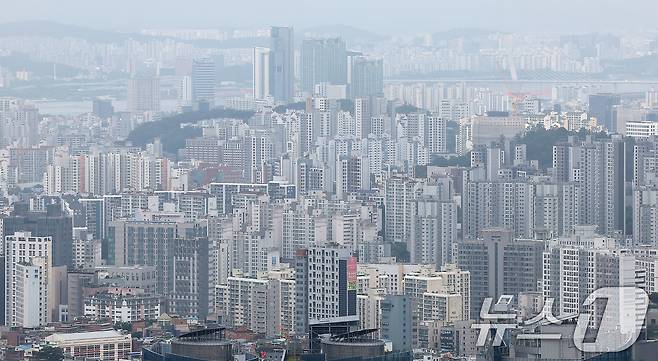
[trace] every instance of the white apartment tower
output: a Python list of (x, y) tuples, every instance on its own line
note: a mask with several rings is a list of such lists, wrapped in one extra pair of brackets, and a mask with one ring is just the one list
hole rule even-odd
[(296, 251), (295, 260), (296, 284), (296, 312), (295, 333), (302, 334), (307, 333), (309, 323), (340, 318), (346, 318), (358, 320), (357, 311), (357, 265), (356, 258), (352, 256), (349, 249), (335, 245), (330, 245), (326, 247), (314, 247), (307, 249), (300, 249)]
[(419, 184), (414, 180), (410, 178), (400, 177), (392, 177), (386, 180), (385, 187), (385, 239), (389, 242), (408, 242), (411, 235), (412, 222), (414, 211), (414, 203)]
[(270, 86), (271, 81), (270, 66), (270, 49), (261, 47), (254, 48), (253, 63), (253, 93), (254, 99), (265, 99), (272, 96)]
[(582, 304), (588, 296), (597, 289), (605, 287), (636, 286), (635, 256), (631, 254), (617, 254), (605, 249), (596, 249), (581, 247), (557, 245), (544, 252), (543, 273), (543, 293), (545, 298), (550, 297), (554, 299), (555, 314), (563, 315), (584, 312), (594, 313), (594, 323), (598, 324), (606, 308), (605, 302), (596, 302), (586, 307)]
[(50, 288), (50, 278), (52, 271), (52, 237), (36, 237), (27, 232), (17, 232), (5, 237), (5, 249), (6, 253), (5, 264), (5, 322), (7, 326), (16, 327), (32, 328), (46, 325), (50, 320), (51, 309)]
[(426, 196), (422, 196), (414, 202), (413, 219), (410, 232), (411, 232), (408, 248), (410, 252), (412, 263), (425, 264), (431, 264), (439, 267), (447, 263), (451, 260), (451, 252), (452, 246), (457, 238), (457, 205), (453, 202), (443, 201), (435, 197)]
[(426, 124), (424, 128), (425, 144), (430, 154), (434, 154), (438, 153), (441, 154), (447, 152), (447, 140), (446, 136), (447, 128), (447, 123), (444, 118), (433, 116), (425, 117)]

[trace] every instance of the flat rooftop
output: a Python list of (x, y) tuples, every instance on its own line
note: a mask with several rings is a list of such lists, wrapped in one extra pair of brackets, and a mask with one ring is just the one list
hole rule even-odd
[(118, 331), (114, 330), (109, 330), (105, 331), (82, 332), (78, 333), (63, 333), (53, 334), (45, 338), (50, 342), (56, 342), (79, 341), (119, 337), (130, 335), (125, 335)]

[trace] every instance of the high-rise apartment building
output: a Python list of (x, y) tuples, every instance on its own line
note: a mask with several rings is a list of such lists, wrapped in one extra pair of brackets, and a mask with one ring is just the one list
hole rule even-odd
[(589, 305), (584, 305), (585, 299), (595, 290), (606, 287), (636, 286), (636, 262), (634, 254), (616, 254), (609, 250), (578, 246), (557, 244), (549, 248), (543, 255), (543, 292), (544, 298), (553, 298), (555, 314), (565, 315), (586, 312), (594, 314), (594, 325), (599, 324), (604, 311), (608, 305), (600, 300)]
[(414, 213), (414, 203), (419, 187), (418, 183), (414, 179), (402, 177), (392, 177), (386, 180), (385, 187), (385, 208), (384, 231), (384, 238), (389, 242), (402, 242), (406, 243), (410, 240), (413, 223), (412, 221)]
[(228, 327), (244, 327), (256, 333), (265, 334), (267, 330), (268, 313), (274, 311), (271, 306), (272, 300), (268, 300), (268, 280), (264, 279), (235, 277), (229, 277), (226, 285), (220, 285), (215, 288), (216, 296), (215, 294), (216, 303), (215, 312), (224, 317), (224, 324)]
[(471, 297), (470, 316), (476, 320), (485, 298), (490, 297), (497, 299), (502, 295), (514, 295), (521, 292), (538, 290), (539, 285), (542, 275), (542, 253), (544, 249), (544, 241), (517, 239), (513, 238), (512, 232), (504, 229), (488, 229), (481, 232), (483, 238), (477, 239), (468, 239), (458, 243), (456, 247), (455, 259), (459, 269), (470, 272), (471, 280)]
[(408, 247), (412, 263), (427, 264), (432, 264), (439, 267), (451, 261), (452, 257), (452, 247), (457, 239), (457, 203), (442, 200), (434, 196), (420, 196), (413, 204), (412, 222)]
[(215, 286), (215, 294), (214, 311), (224, 319), (224, 324), (229, 327), (245, 327), (254, 332), (271, 336), (283, 336), (291, 334), (294, 330), (295, 310), (295, 281), (292, 276), (292, 269), (284, 268), (268, 272), (268, 277), (256, 278), (250, 278), (238, 276), (228, 277), (226, 283)]
[(466, 318), (470, 317), (471, 297), (471, 276), (470, 272), (458, 268), (453, 262), (444, 266), (435, 274), (442, 278), (443, 284), (443, 289), (448, 293), (461, 295), (463, 303), (463, 317)]
[(118, 266), (143, 265), (155, 267), (157, 276), (156, 292), (166, 298), (165, 312), (202, 317), (207, 316), (209, 293), (214, 290), (214, 285), (208, 285), (208, 264), (209, 256), (207, 230), (204, 222), (187, 222), (116, 220), (108, 223), (107, 235), (103, 249), (103, 258), (110, 264)]
[(429, 153), (432, 154), (441, 154), (447, 152), (447, 121), (440, 117), (434, 116), (430, 116), (425, 119), (426, 123), (424, 127), (425, 134), (424, 135), (424, 141)]
[(18, 148), (14, 147), (9, 149), (9, 161), (7, 178), (7, 182), (11, 184), (36, 183), (42, 182), (44, 177), (44, 173), (48, 165), (54, 162), (54, 147), (39, 146), (41, 147)]
[[(414, 303), (414, 312), (420, 322), (430, 322), (436, 320), (441, 320), (449, 322), (469, 318), (464, 312), (468, 311), (468, 307), (464, 308), (465, 300), (469, 298), (468, 292), (469, 282), (469, 273), (453, 269), (453, 278), (450, 278), (451, 284), (448, 284), (449, 279), (445, 273), (441, 275), (435, 272), (423, 272), (408, 274), (404, 275), (404, 294), (410, 297)], [(455, 274), (461, 279), (458, 286), (455, 280)]]
[(13, 327), (33, 328), (46, 325), (51, 319), (51, 312), (53, 307), (51, 279), (52, 275), (52, 238), (35, 236), (28, 232), (13, 232), (6, 235), (4, 240), (5, 246), (4, 280), (5, 308), (5, 325)]
[(633, 213), (634, 217), (633, 228), (633, 240), (635, 245), (658, 245), (658, 188), (654, 185), (648, 185), (633, 188)]
[(193, 102), (192, 79), (191, 75), (182, 75), (178, 80), (177, 94), (178, 96), (178, 107), (187, 107), (191, 106)]
[(556, 180), (572, 182), (580, 188), (579, 204), (580, 216), (576, 224), (594, 224), (598, 226), (598, 232), (602, 234), (609, 234), (617, 232), (625, 233), (625, 188), (626, 174), (625, 143), (623, 137), (614, 134), (610, 139), (594, 140), (589, 136), (582, 143), (573, 138), (567, 143), (554, 145), (553, 156), (553, 167)]
[(533, 209), (532, 185), (522, 181), (469, 181), (464, 186), (462, 205), (463, 213), (463, 232), (466, 237), (478, 237), (482, 230), (493, 227), (500, 227), (512, 230), (514, 235), (521, 237), (531, 237), (533, 228), (532, 208)]
[(370, 133), (372, 132), (371, 115), (372, 106), (369, 98), (358, 98), (354, 100), (355, 109), (354, 112), (354, 134), (358, 139), (367, 138)]
[(351, 156), (340, 156), (336, 163), (336, 195), (341, 198), (342, 198), (351, 193), (370, 189), (370, 172), (369, 161), (367, 157)]
[(308, 330), (309, 322), (320, 322), (352, 316), (356, 317), (357, 313), (356, 299), (357, 293), (357, 268), (356, 258), (352, 256), (349, 249), (336, 246), (327, 246), (296, 250), (295, 261), (297, 302), (296, 307), (296, 334), (305, 334)]
[(10, 215), (3, 218), (4, 232), (5, 235), (11, 235), (17, 232), (30, 232), (33, 237), (49, 237), (51, 240), (51, 247), (50, 254), (53, 266), (66, 266), (73, 269), (74, 265), (73, 248), (73, 223), (71, 215), (65, 210), (61, 204), (47, 204), (44, 211), (38, 210), (30, 210), (28, 204), (22, 203), (14, 204), (14, 209)]

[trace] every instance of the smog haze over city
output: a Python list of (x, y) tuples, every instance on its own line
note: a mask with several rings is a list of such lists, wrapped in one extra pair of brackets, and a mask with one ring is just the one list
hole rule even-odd
[(119, 0), (108, 2), (78, 0), (6, 0), (0, 16), (0, 360), (15, 361), (598, 361), (654, 361), (658, 352), (658, 2), (650, 0), (449, 0), (219, 1)]
[(437, 1), (417, 0), (402, 1), (392, 0), (338, 0), (312, 3), (296, 0), (251, 0), (235, 1), (193, 0), (184, 2), (148, 0), (135, 1), (123, 0), (108, 2), (77, 0), (48, 1), (37, 0), (9, 1), (4, 5), (0, 20), (4, 22), (35, 20), (47, 20), (102, 29), (129, 30), (138, 30), (144, 27), (258, 27), (264, 24), (287, 25), (304, 28), (331, 25), (346, 25), (388, 35), (402, 34), (412, 32), (428, 32), (464, 28), (478, 28), (503, 31), (520, 31), (558, 33), (582, 32), (639, 31), (656, 30), (655, 14), (656, 4), (650, 0), (556, 0), (552, 1), (488, 0)]

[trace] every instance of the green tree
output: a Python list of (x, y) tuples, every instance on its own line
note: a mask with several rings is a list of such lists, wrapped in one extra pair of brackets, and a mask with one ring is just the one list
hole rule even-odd
[(529, 129), (521, 135), (514, 138), (514, 142), (526, 145), (527, 155), (527, 159), (532, 160), (538, 160), (541, 168), (548, 168), (552, 166), (552, 154), (553, 146), (559, 143), (567, 141), (569, 136), (574, 136), (582, 140), (588, 135), (591, 135), (593, 139), (599, 139), (608, 137), (605, 132), (591, 133), (584, 129), (577, 132), (569, 131), (564, 128), (558, 128), (546, 129), (542, 126), (538, 126)]
[(114, 329), (117, 330), (123, 330), (129, 333), (132, 333), (133, 327), (131, 322), (115, 322), (113, 326)]
[(46, 345), (39, 351), (33, 353), (33, 359), (37, 361), (62, 361), (64, 358), (64, 354), (62, 349), (58, 347), (54, 347)]
[(422, 109), (410, 104), (406, 103), (402, 105), (395, 108), (395, 112), (399, 114), (406, 114), (420, 112), (422, 111)]
[(307, 102), (304, 101), (300, 102), (292, 103), (285, 105), (280, 105), (274, 108), (273, 110), (278, 113), (284, 113), (288, 110), (295, 110), (302, 111), (306, 109), (306, 103)]
[(247, 120), (255, 113), (225, 108), (217, 108), (209, 111), (199, 111), (183, 113), (164, 118), (158, 121), (142, 123), (131, 132), (127, 139), (132, 145), (142, 147), (159, 137), (162, 143), (165, 152), (176, 154), (178, 150), (185, 147), (185, 140), (189, 138), (193, 138), (201, 135), (202, 131), (198, 128), (189, 127), (181, 128), (181, 124), (188, 123), (196, 123), (200, 121), (208, 119), (227, 118)]
[(454, 156), (444, 157), (436, 155), (432, 156), (431, 160), (430, 165), (435, 166), (439, 166), (443, 167), (450, 166), (455, 166), (466, 167), (470, 166), (470, 152), (460, 156)]

